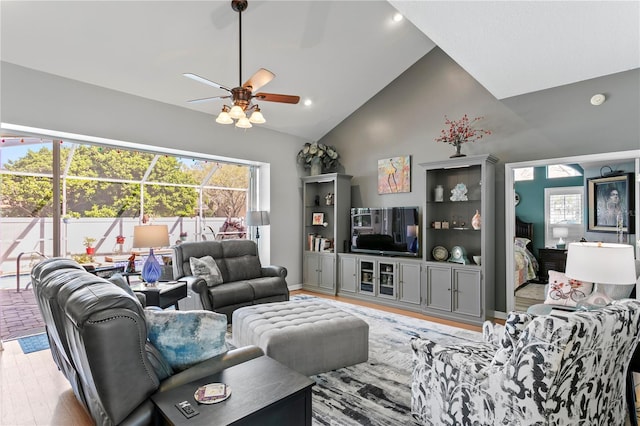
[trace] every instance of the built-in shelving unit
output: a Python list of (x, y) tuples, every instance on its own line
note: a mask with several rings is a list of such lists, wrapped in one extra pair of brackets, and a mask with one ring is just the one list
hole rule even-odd
[[(423, 254), (426, 270), (426, 296), (424, 306), (425, 313), (480, 325), (487, 317), (488, 312), (493, 310), (494, 294), (494, 273), (495, 229), (494, 224), (495, 164), (498, 159), (490, 155), (453, 158), (449, 160), (419, 164), (425, 169), (426, 189), (423, 218)], [(472, 225), (472, 219), (477, 212), (481, 216), (481, 226), (476, 230)], [(464, 195), (453, 197), (452, 191), (456, 187), (464, 189)], [(437, 201), (436, 189), (439, 185), (443, 188), (443, 198)], [(449, 255), (443, 260), (437, 253), (442, 246)], [(461, 251), (465, 254), (462, 259), (451, 255)]]
[(335, 173), (312, 176), (302, 177), (303, 197), (303, 289), (335, 295), (337, 290), (337, 253), (342, 252), (349, 238), (349, 215), (351, 204), (351, 176)]

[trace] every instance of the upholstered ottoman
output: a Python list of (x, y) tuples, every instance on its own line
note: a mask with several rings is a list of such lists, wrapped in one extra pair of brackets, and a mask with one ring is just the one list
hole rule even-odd
[(238, 347), (253, 345), (260, 346), (267, 356), (275, 359), (293, 369), (308, 376), (364, 362), (368, 360), (368, 324), (361, 319), (321, 301), (287, 301), (243, 307), (233, 311), (232, 332), (233, 343)]

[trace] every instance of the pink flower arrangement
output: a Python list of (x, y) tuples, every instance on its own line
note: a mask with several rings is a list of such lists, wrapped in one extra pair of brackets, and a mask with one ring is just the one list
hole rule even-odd
[(467, 142), (474, 142), (480, 139), (485, 135), (491, 135), (491, 130), (477, 129), (471, 127), (475, 122), (485, 118), (483, 117), (477, 117), (471, 120), (470, 120), (466, 114), (459, 120), (451, 120), (445, 115), (445, 123), (449, 128), (441, 130), (441, 135), (434, 141), (448, 143), (456, 147)]

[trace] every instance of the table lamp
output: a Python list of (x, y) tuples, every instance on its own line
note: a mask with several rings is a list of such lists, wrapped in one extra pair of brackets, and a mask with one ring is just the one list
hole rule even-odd
[(583, 242), (569, 243), (565, 273), (568, 278), (586, 282), (592, 282), (594, 286), (591, 294), (577, 303), (576, 308), (586, 310), (596, 309), (608, 305), (613, 300), (598, 286), (602, 284), (627, 285), (636, 283), (634, 252), (633, 246), (623, 244)]
[(564, 249), (566, 245), (564, 240), (562, 239), (567, 237), (568, 235), (568, 228), (564, 227), (554, 227), (552, 231), (553, 236), (554, 238), (558, 238), (558, 242), (556, 244), (556, 248), (560, 249)]
[(256, 226), (256, 239), (259, 244), (260, 233), (259, 235), (259, 226), (264, 226), (270, 224), (268, 211), (248, 211), (246, 217), (246, 222), (247, 226)]
[(162, 274), (162, 269), (160, 264), (155, 257), (153, 250), (154, 247), (164, 247), (169, 246), (169, 234), (167, 225), (143, 225), (134, 227), (133, 247), (142, 248), (150, 247), (150, 251), (142, 269), (141, 275), (145, 283), (152, 284), (156, 283)]

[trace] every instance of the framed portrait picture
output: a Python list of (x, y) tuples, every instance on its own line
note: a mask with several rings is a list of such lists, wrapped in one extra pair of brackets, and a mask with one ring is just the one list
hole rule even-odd
[(635, 204), (635, 197), (633, 183), (633, 174), (630, 173), (622, 175), (588, 179), (587, 196), (588, 222), (587, 231), (598, 232), (617, 232), (620, 226), (623, 233), (634, 233), (633, 207)]
[(411, 192), (411, 155), (389, 158), (378, 160), (378, 194), (402, 193)]
[(324, 221), (324, 213), (318, 212), (320, 213), (313, 213), (312, 216), (312, 225), (323, 225)]

